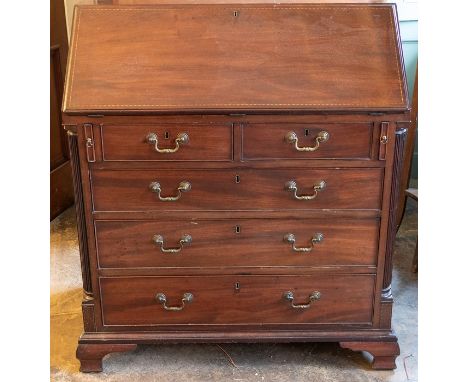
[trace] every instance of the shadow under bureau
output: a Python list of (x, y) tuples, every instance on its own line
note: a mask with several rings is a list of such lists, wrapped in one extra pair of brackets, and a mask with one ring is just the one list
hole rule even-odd
[(392, 258), (401, 155), (409, 122), (406, 84), (395, 7), (387, 4), (359, 5), (229, 5), (76, 6), (63, 109), (72, 160), (84, 295), (82, 306), (84, 330), (76, 348), (82, 372), (102, 371), (102, 359), (107, 353), (133, 350), (137, 344), (199, 342), (256, 342), (335, 341), (345, 348), (368, 351), (373, 355), (373, 368), (393, 369), (400, 349), (391, 327), (392, 296), (391, 289)]

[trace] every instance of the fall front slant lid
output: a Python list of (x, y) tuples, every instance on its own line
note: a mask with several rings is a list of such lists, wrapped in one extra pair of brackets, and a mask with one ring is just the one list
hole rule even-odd
[(86, 6), (76, 6), (67, 73), (63, 110), (68, 114), (171, 113), (249, 113), (367, 111), (400, 112), (407, 110), (408, 102), (395, 7), (387, 4), (361, 5), (333, 5), (301, 4), (295, 5), (252, 4), (246, 5)]

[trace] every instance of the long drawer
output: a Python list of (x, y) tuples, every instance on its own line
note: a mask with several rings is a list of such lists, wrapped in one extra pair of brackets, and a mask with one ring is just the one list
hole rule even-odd
[(150, 221), (96, 221), (95, 226), (99, 267), (105, 268), (174, 267), (178, 268), (237, 267), (326, 266), (355, 265), (376, 265), (380, 222), (376, 219), (342, 219), (338, 220), (324, 219), (319, 220), (299, 219), (279, 220), (269, 219), (237, 219), (233, 220)]
[(370, 324), (372, 317), (375, 277), (371, 275), (327, 275), (305, 276), (231, 276), (175, 277), (110, 277), (100, 278), (101, 302), (104, 326), (123, 326), (230, 324), (289, 324), (293, 323), (310, 324)]
[(268, 209), (380, 209), (383, 173), (382, 168), (320, 169), (293, 168), (295, 169), (267, 170), (241, 169), (237, 170), (192, 170), (96, 170), (91, 173), (92, 181), (94, 210), (103, 211), (194, 210), (245, 210)]

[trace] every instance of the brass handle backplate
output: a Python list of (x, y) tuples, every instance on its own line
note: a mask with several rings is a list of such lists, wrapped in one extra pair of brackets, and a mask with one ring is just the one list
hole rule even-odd
[(291, 307), (295, 309), (307, 309), (311, 307), (312, 302), (319, 300), (321, 297), (321, 293), (317, 291), (315, 291), (311, 294), (309, 296), (309, 301), (308, 303), (300, 304), (295, 304), (294, 301), (294, 296), (293, 292), (289, 291), (285, 292), (284, 291), (283, 298), (286, 300), (291, 302)]
[(183, 294), (183, 296), (181, 301), (181, 305), (175, 306), (167, 306), (167, 298), (165, 294), (163, 293), (157, 293), (155, 297), (157, 301), (161, 304), (162, 304), (164, 309), (170, 311), (180, 311), (184, 309), (186, 302), (187, 304), (192, 302), (194, 298), (193, 294), (189, 292)]
[(174, 153), (178, 151), (180, 147), (180, 145), (188, 144), (189, 142), (189, 136), (188, 134), (184, 132), (185, 133), (179, 133), (176, 138), (174, 142), (175, 142), (175, 147), (173, 148), (162, 149), (158, 147), (158, 137), (156, 133), (151, 133), (147, 135), (146, 140), (148, 143), (154, 145), (154, 149), (159, 153)]
[(320, 131), (316, 137), (315, 138), (315, 145), (311, 147), (299, 147), (298, 144), (298, 137), (296, 133), (292, 131), (291, 131), (286, 134), (285, 138), (286, 142), (293, 144), (296, 151), (302, 151), (311, 152), (316, 151), (320, 147), (320, 143), (328, 141), (328, 140), (330, 136), (328, 132), (326, 131)]
[(181, 237), (179, 241), (179, 247), (171, 248), (164, 248), (164, 239), (162, 235), (157, 234), (153, 236), (153, 242), (158, 245), (160, 246), (160, 248), (161, 252), (166, 253), (178, 253), (183, 249), (184, 245), (188, 246), (190, 245), (192, 241), (192, 237), (190, 235), (186, 234)]
[(293, 180), (286, 182), (285, 186), (285, 190), (293, 192), (294, 198), (298, 200), (311, 200), (316, 198), (318, 194), (318, 192), (323, 190), (326, 186), (326, 182), (324, 181), (323, 180), (313, 185), (314, 194), (312, 195), (298, 195), (298, 190), (297, 183)]
[(177, 190), (178, 190), (178, 195), (174, 196), (167, 196), (165, 197), (161, 196), (161, 187), (159, 183), (160, 182), (155, 181), (150, 184), (149, 187), (151, 191), (158, 194), (158, 198), (162, 201), (176, 201), (181, 197), (182, 193), (183, 192), (187, 192), (191, 190), (191, 185), (188, 181), (184, 181), (180, 182), (180, 183)]
[(284, 236), (284, 242), (285, 242), (292, 245), (292, 249), (296, 252), (311, 252), (314, 247), (314, 245), (323, 241), (324, 237), (323, 233), (318, 233), (314, 234), (314, 235), (311, 240), (310, 239), (312, 245), (309, 247), (296, 247), (295, 243), (296, 239), (294, 234), (290, 233), (289, 233)]

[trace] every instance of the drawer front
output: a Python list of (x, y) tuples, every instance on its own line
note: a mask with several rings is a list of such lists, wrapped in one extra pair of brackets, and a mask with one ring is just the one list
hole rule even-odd
[(373, 123), (320, 124), (290, 124), (250, 124), (243, 128), (243, 159), (371, 159)]
[(335, 324), (345, 323), (354, 324), (367, 324), (371, 323), (375, 279), (373, 275), (320, 275), (315, 276), (241, 276), (137, 277), (100, 278), (103, 320), (105, 326), (118, 325), (140, 326), (190, 324), (279, 324), (286, 323)]
[(105, 161), (227, 161), (232, 160), (232, 125), (201, 125), (179, 124), (117, 125), (104, 124), (102, 128), (103, 157)]
[(280, 170), (155, 170), (95, 170), (92, 175), (94, 210), (99, 211), (125, 211), (172, 210), (241, 210), (276, 209), (380, 209), (383, 169), (379, 168), (349, 169), (306, 169), (299, 168)]
[(236, 267), (312, 266), (363, 265), (376, 265), (379, 231), (379, 221), (375, 219), (307, 220), (289, 220), (240, 219), (236, 220), (157, 221), (95, 221), (99, 264), (101, 268), (175, 267), (179, 268)]

